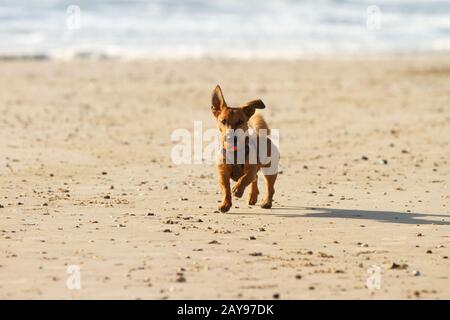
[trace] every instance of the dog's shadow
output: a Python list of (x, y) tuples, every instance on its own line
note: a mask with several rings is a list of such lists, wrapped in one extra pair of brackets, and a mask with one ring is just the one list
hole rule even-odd
[[(371, 220), (388, 223), (412, 224), (421, 225), (429, 224), (440, 225), (450, 225), (450, 214), (437, 214), (415, 213), (410, 213), (387, 211), (376, 211), (368, 210), (346, 209), (310, 207), (292, 206), (288, 206), (284, 207), (273, 207), (272, 211), (262, 212), (258, 212), (232, 213), (235, 215), (268, 215), (286, 218), (341, 218), (350, 219)], [(427, 217), (441, 218), (442, 219), (429, 220), (424, 218)], [(285, 211), (293, 211), (292, 213)]]

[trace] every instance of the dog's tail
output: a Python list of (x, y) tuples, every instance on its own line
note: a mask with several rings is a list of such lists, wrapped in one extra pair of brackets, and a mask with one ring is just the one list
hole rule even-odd
[(249, 126), (255, 130), (258, 135), (260, 129), (265, 129), (268, 135), (270, 134), (270, 130), (267, 123), (263, 117), (262, 115), (257, 112), (255, 112), (253, 116), (249, 119)]

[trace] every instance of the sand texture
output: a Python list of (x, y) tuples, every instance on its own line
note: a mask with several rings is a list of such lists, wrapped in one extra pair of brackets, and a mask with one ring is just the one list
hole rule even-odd
[[(450, 59), (443, 57), (376, 58), (275, 61), (194, 60), (190, 61), (0, 61), (0, 299), (52, 299), (191, 299), (195, 298), (290, 299), (388, 299), (450, 299)], [(203, 121), (204, 130), (216, 126), (210, 110), (211, 91), (217, 83), (221, 84), (227, 102), (237, 104), (261, 97), (268, 108), (262, 112), (271, 127), (280, 130), (281, 171), (277, 181), (274, 207), (269, 210), (247, 205), (246, 198), (235, 200), (228, 214), (216, 213), (221, 198), (213, 165), (174, 165), (170, 157), (172, 147), (171, 134), (177, 127), (192, 130), (196, 120)], [(79, 265), (81, 273), (81, 290), (69, 290), (66, 285), (68, 265)], [(368, 289), (366, 283), (374, 268), (380, 268), (380, 288)]]

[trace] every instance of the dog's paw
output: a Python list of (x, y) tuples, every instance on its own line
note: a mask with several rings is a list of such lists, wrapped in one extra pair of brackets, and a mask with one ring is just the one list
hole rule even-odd
[(266, 209), (270, 209), (272, 206), (272, 202), (270, 201), (263, 201), (262, 205), (261, 203), (261, 208)]
[(234, 186), (231, 191), (232, 191), (232, 194), (237, 198), (241, 198), (243, 196), (244, 190), (240, 190), (241, 188), (240, 189), (240, 185), (239, 183), (235, 185)]
[(252, 193), (252, 195), (251, 193), (248, 200), (248, 204), (251, 205), (255, 205), (257, 203), (257, 199), (258, 195), (256, 193), (256, 195)]
[(238, 189), (234, 190), (233, 195), (237, 198), (241, 198), (243, 195), (244, 191), (242, 190), (239, 189), (241, 188), (236, 188)]
[(229, 211), (232, 205), (232, 203), (223, 203), (218, 207), (220, 208), (218, 208), (220, 212), (224, 213)]

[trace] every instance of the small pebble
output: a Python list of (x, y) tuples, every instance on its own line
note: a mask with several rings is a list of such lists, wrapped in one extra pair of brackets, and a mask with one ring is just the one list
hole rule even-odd
[(262, 252), (254, 252), (249, 254), (251, 256), (262, 256), (263, 255)]
[(393, 262), (390, 268), (391, 269), (403, 270), (408, 268), (408, 265), (406, 264), (398, 264), (394, 262), (394, 264)]

